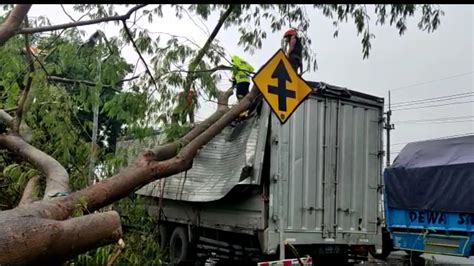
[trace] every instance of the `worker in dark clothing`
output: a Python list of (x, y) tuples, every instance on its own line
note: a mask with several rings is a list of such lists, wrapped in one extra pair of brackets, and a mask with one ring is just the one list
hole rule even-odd
[(289, 29), (289, 30), (285, 32), (283, 39), (283, 47), (287, 56), (288, 57), (293, 68), (296, 72), (297, 74), (301, 75), (302, 71), (302, 56), (303, 48), (301, 40), (299, 36), (298, 35), (296, 30), (292, 28)]

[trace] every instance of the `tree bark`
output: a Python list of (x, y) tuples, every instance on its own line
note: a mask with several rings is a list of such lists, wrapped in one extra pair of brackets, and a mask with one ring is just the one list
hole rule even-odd
[(28, 182), (25, 188), (21, 199), (20, 200), (19, 205), (23, 205), (31, 203), (35, 201), (39, 200), (38, 193), (40, 176), (33, 176)]
[(28, 264), (45, 265), (61, 262), (86, 251), (92, 248), (118, 241), (121, 237), (122, 233), (119, 214), (114, 211), (104, 213), (92, 214), (63, 221), (58, 221), (36, 217), (10, 218), (2, 219), (0, 239), (0, 265), (6, 265)]
[(15, 6), (9, 15), (6, 19), (4, 23), (0, 25), (0, 46), (1, 46), (12, 37), (16, 34), (16, 30), (20, 27), (21, 23), (29, 11), (32, 5), (30, 4), (26, 5), (22, 5), (20, 4)]

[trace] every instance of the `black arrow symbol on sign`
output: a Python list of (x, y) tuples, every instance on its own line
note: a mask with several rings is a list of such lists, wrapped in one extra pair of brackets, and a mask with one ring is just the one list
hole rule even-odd
[(281, 59), (272, 75), (272, 78), (278, 78), (278, 86), (276, 87), (269, 85), (268, 88), (268, 92), (272, 94), (276, 94), (278, 97), (278, 109), (281, 111), (287, 111), (286, 100), (288, 98), (295, 98), (295, 91), (289, 90), (286, 89), (286, 81), (292, 82), (292, 81), (288, 73), (282, 60)]

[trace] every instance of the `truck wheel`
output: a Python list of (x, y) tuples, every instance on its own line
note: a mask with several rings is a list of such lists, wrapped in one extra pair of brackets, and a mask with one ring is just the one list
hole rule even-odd
[(179, 226), (174, 229), (174, 230), (171, 236), (169, 249), (170, 251), (170, 258), (172, 262), (179, 263), (183, 262), (187, 260), (190, 254), (190, 244), (188, 241), (188, 233), (186, 229), (183, 227)]
[(170, 234), (171, 228), (168, 226), (163, 224), (159, 224), (158, 227), (158, 242), (161, 250), (165, 251), (168, 247), (170, 242)]

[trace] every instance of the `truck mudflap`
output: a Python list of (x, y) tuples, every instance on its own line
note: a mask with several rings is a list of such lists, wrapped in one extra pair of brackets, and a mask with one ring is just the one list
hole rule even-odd
[(392, 232), (393, 243), (395, 249), (399, 249), (439, 254), (458, 256), (469, 257), (473, 241), (472, 235), (470, 236), (447, 235), (437, 234), (414, 233), (410, 232)]
[[(294, 258), (296, 259), (288, 259), (272, 261), (261, 262), (256, 265), (258, 266), (284, 266), (301, 265), (298, 259)], [(304, 266), (305, 265), (312, 265), (313, 262), (311, 256), (301, 257), (300, 259)]]

